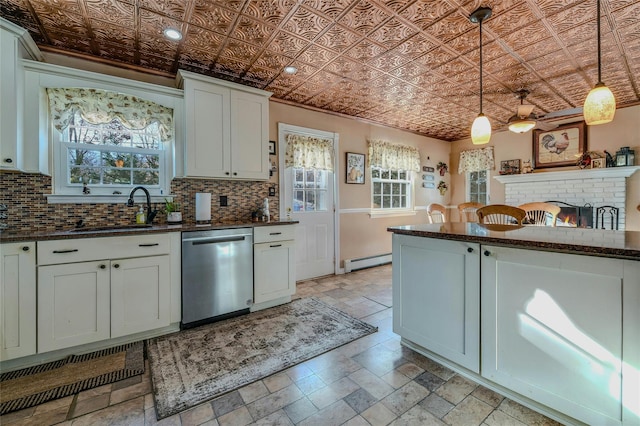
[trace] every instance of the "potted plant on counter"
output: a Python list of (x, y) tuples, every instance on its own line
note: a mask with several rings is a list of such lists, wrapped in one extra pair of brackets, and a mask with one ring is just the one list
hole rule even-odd
[(171, 201), (165, 198), (165, 206), (164, 211), (167, 216), (167, 223), (178, 223), (182, 222), (182, 214), (180, 210), (180, 206), (178, 202)]

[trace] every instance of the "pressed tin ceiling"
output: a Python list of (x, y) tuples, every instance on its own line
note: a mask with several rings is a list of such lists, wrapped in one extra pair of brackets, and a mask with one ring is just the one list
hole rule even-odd
[[(484, 112), (490, 119), (494, 129), (503, 129), (520, 104), (514, 92), (525, 87), (531, 92), (525, 102), (535, 105), (534, 113), (547, 114), (579, 107), (597, 81), (596, 0), (498, 0), (492, 1), (348, 0), (1, 0), (0, 12), (4, 18), (27, 29), (43, 51), (75, 55), (170, 76), (183, 69), (272, 91), (274, 100), (354, 117), (448, 141), (469, 138), (471, 123), (479, 111), (479, 26), (470, 22), (467, 16), (479, 6), (491, 6), (494, 14), (483, 24), (484, 53)], [(640, 103), (640, 0), (602, 0), (602, 77), (615, 94), (619, 108)], [(161, 35), (166, 26), (180, 29), (184, 35), (181, 41), (171, 42)], [(290, 64), (299, 70), (292, 76), (282, 71)]]

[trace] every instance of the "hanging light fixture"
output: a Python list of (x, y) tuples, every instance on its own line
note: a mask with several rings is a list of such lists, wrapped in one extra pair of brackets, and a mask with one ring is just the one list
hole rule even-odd
[(604, 124), (612, 121), (614, 117), (616, 108), (615, 98), (612, 92), (601, 80), (601, 51), (600, 0), (597, 0), (597, 41), (598, 63), (598, 81), (594, 88), (589, 93), (585, 101), (583, 109), (584, 118), (587, 125), (593, 125)]
[(489, 143), (491, 135), (491, 125), (488, 119), (482, 112), (482, 103), (483, 87), (482, 83), (483, 79), (482, 62), (482, 22), (490, 17), (492, 12), (492, 9), (488, 7), (480, 7), (473, 12), (472, 12), (469, 18), (472, 23), (479, 23), (480, 33), (480, 112), (473, 122), (471, 130), (471, 135), (472, 143), (476, 145)]

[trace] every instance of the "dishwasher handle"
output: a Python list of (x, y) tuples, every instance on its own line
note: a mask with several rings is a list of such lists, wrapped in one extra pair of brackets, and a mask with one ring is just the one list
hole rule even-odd
[(212, 244), (232, 242), (243, 241), (247, 238), (241, 235), (239, 236), (213, 237), (199, 238), (196, 239), (184, 240), (185, 242), (189, 242), (193, 245), (197, 245)]

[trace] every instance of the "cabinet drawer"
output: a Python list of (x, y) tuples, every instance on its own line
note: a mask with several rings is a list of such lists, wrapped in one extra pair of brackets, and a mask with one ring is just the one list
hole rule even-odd
[(170, 250), (170, 241), (169, 234), (146, 234), (142, 235), (114, 237), (59, 240), (37, 242), (38, 265), (69, 263), (106, 259), (137, 257), (168, 254)]
[(254, 243), (260, 243), (277, 241), (294, 240), (295, 238), (295, 225), (290, 225), (266, 226), (259, 226), (254, 228)]

